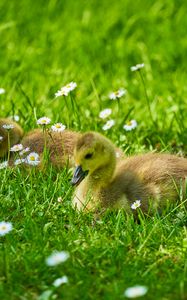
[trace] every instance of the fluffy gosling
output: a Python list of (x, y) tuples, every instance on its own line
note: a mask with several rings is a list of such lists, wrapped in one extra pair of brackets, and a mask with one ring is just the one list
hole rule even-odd
[[(8, 118), (0, 118), (0, 158), (5, 156), (8, 151), (8, 147), (10, 147), (14, 145), (15, 144), (19, 143), (23, 135), (23, 129), (15, 122)], [(12, 125), (13, 128), (11, 129), (7, 129), (2, 126), (4, 125)], [(9, 146), (8, 137), (8, 131), (9, 133), (9, 138), (10, 144)]]
[(128, 212), (132, 212), (131, 205), (137, 200), (141, 200), (141, 209), (145, 212), (151, 212), (151, 209), (161, 209), (169, 202), (177, 199), (181, 186), (185, 194), (185, 178), (187, 175), (187, 159), (167, 154), (157, 154), (151, 153), (132, 157), (124, 159), (118, 162), (116, 161), (115, 148), (111, 141), (99, 133), (92, 132), (88, 132), (78, 139), (74, 152), (74, 159), (77, 166), (73, 175), (72, 184), (77, 186), (73, 199), (73, 206), (80, 210), (96, 210), (99, 208), (123, 208)]
[(65, 130), (61, 132), (49, 132), (43, 133), (42, 129), (36, 129), (29, 132), (24, 137), (21, 143), (22, 143), (25, 148), (29, 147), (31, 152), (36, 152), (42, 157), (46, 144), (46, 148), (49, 161), (54, 167), (61, 168), (67, 165), (70, 167), (74, 165), (73, 162), (73, 150), (78, 139), (81, 135), (80, 133), (68, 130)]

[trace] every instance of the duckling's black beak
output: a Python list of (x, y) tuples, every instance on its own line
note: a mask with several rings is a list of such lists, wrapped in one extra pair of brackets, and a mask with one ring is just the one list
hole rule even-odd
[(81, 166), (77, 166), (75, 169), (73, 177), (71, 181), (71, 183), (74, 187), (74, 185), (79, 185), (79, 184), (85, 177), (88, 173), (88, 171), (83, 171)]

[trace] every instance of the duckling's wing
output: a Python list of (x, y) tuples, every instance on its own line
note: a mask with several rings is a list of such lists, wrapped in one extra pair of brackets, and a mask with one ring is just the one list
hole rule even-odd
[(132, 157), (124, 161), (123, 166), (123, 170), (131, 170), (135, 172), (139, 177), (144, 179), (146, 181), (158, 182), (164, 180), (165, 178), (172, 177), (176, 179), (184, 178), (187, 174), (187, 160), (186, 158), (178, 157), (174, 155), (164, 154), (146, 154), (144, 155), (140, 155)]
[(145, 187), (147, 193), (153, 198), (162, 199), (166, 198), (175, 199), (178, 192), (179, 194), (179, 189), (182, 187), (185, 196), (185, 179), (187, 175), (187, 159), (175, 156), (176, 155), (160, 154), (148, 154), (132, 157), (124, 161), (123, 165), (121, 167), (121, 172), (127, 173), (129, 172), (133, 172)]

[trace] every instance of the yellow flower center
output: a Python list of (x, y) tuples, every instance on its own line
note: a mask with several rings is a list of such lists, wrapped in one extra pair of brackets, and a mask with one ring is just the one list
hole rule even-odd
[(56, 124), (56, 128), (61, 128), (61, 125), (60, 124)]
[(35, 157), (34, 156), (30, 156), (30, 161), (35, 161)]

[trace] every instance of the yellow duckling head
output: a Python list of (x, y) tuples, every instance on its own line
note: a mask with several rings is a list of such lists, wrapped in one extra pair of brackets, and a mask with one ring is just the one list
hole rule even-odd
[(88, 175), (97, 178), (102, 179), (103, 173), (101, 177), (101, 170), (105, 170), (108, 175), (108, 167), (113, 172), (116, 163), (116, 159), (115, 148), (111, 141), (102, 135), (98, 133), (93, 132), (89, 132), (82, 135), (80, 139), (78, 140), (74, 150), (74, 159), (76, 167), (72, 181), (72, 185), (77, 185)]

